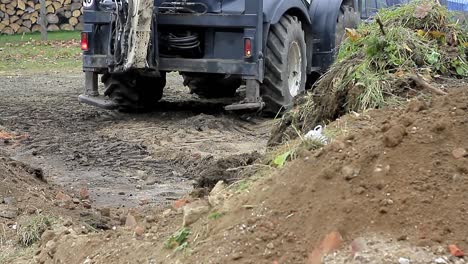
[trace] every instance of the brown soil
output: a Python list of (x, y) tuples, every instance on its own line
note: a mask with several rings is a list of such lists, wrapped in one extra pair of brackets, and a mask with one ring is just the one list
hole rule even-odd
[(208, 192), (220, 181), (230, 184), (245, 178), (243, 174), (241, 168), (251, 165), (258, 161), (262, 155), (257, 152), (243, 154), (230, 156), (216, 160), (215, 158), (211, 156), (206, 158), (197, 166), (191, 169), (196, 177), (195, 188), (202, 188), (207, 190)]
[[(322, 149), (310, 152), (302, 152), (300, 157), (283, 168), (255, 182), (246, 190), (231, 190), (230, 197), (223, 204), (211, 209), (210, 213), (191, 226), (189, 246), (184, 253), (165, 249), (163, 245), (166, 238), (182, 223), (180, 211), (174, 210), (159, 217), (156, 223), (141, 222), (146, 228), (146, 234), (136, 239), (132, 231), (118, 230), (114, 232), (84, 236), (65, 236), (58, 241), (59, 249), (53, 260), (65, 263), (82, 263), (88, 255), (96, 263), (154, 262), (163, 263), (305, 263), (325, 235), (337, 230), (348, 244), (363, 236), (371, 249), (377, 247), (370, 258), (378, 263), (398, 263), (398, 257), (414, 256), (414, 263), (433, 263), (434, 257), (449, 254), (446, 250), (448, 244), (455, 244), (466, 250), (468, 246), (468, 236), (466, 203), (468, 196), (468, 157), (466, 153), (468, 146), (468, 87), (453, 89), (450, 95), (425, 101), (417, 100), (411, 101), (407, 107), (374, 110), (361, 114), (347, 115), (331, 124), (328, 129), (339, 130), (342, 135)], [(326, 263), (350, 263), (348, 251), (326, 258)], [(72, 244), (75, 255), (70, 255), (67, 250)], [(219, 220), (211, 217), (215, 212), (219, 215)]]

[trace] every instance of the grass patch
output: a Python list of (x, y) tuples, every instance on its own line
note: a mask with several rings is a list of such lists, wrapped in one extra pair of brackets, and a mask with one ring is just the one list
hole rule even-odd
[(175, 249), (175, 251), (180, 251), (186, 249), (188, 246), (188, 241), (187, 243), (188, 238), (191, 233), (190, 229), (185, 227), (180, 229), (173, 234), (165, 241), (164, 246), (165, 248), (170, 249)]
[(33, 244), (38, 241), (41, 237), (42, 233), (50, 227), (54, 222), (54, 218), (50, 216), (46, 215), (36, 215), (19, 222), (18, 232), (18, 237), (19, 243), (23, 246), (27, 247)]
[(217, 220), (221, 218), (224, 214), (225, 213), (216, 212), (211, 213), (208, 217), (208, 219), (213, 220)]
[(4, 248), (0, 248), (0, 263), (14, 263), (12, 262), (17, 261), (20, 259), (32, 259), (37, 248), (33, 247), (22, 247), (20, 248), (7, 248), (9, 249)]
[(22, 35), (0, 36), (0, 72), (15, 72), (20, 71), (25, 72), (50, 71), (79, 70), (81, 67), (81, 52), (79, 44), (79, 32), (51, 32), (49, 36), (49, 40), (45, 42), (40, 42), (40, 35), (35, 33)]
[[(2, 47), (8, 43), (22, 43), (30, 41), (41, 41), (41, 36), (39, 32), (32, 33), (28, 33), (11, 35), (0, 35), (0, 47)], [(53, 32), (48, 32), (48, 41), (59, 41), (80, 40), (80, 31), (55, 31)]]

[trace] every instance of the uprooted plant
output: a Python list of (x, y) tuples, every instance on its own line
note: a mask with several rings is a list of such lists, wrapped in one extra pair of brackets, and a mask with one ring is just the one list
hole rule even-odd
[(343, 43), (337, 56), (337, 60), (327, 73), (319, 80), (313, 90), (300, 100), (292, 110), (284, 115), (270, 142), (272, 146), (287, 139), (296, 137), (296, 128), (306, 133), (319, 123), (325, 123), (351, 111), (359, 112), (371, 108), (379, 108), (392, 103), (397, 103), (424, 92), (444, 94), (444, 92), (429, 85), (427, 81), (439, 76), (447, 76), (455, 78), (468, 78), (468, 64), (467, 60), (468, 44), (468, 34), (467, 29), (454, 20), (450, 12), (436, 1), (420, 0), (400, 7), (382, 10), (368, 23), (364, 23), (357, 29), (347, 29), (347, 39)]

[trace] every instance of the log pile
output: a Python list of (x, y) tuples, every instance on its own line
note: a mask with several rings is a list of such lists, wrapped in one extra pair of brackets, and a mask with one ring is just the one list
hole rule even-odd
[[(34, 32), (40, 31), (40, 9), (41, 5), (39, 0), (0, 0), (0, 34), (10, 34)], [(82, 5), (81, 0), (46, 0), (46, 22), (48, 31), (67, 30), (67, 31), (76, 30), (82, 30)]]

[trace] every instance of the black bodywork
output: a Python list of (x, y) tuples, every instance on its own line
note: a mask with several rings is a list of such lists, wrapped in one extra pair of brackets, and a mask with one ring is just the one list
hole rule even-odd
[[(315, 0), (310, 4), (300, 0), (223, 0), (204, 0), (194, 1), (204, 3), (209, 9), (204, 13), (200, 14), (161, 12), (158, 8), (164, 0), (157, 0), (155, 4), (153, 28), (153, 45), (151, 45), (151, 68), (162, 71), (178, 71), (212, 73), (233, 74), (241, 75), (246, 79), (255, 79), (262, 81), (263, 71), (262, 53), (270, 24), (277, 22), (283, 14), (288, 13), (299, 16), (306, 28), (307, 42), (310, 53), (308, 57), (314, 63), (310, 63), (309, 72), (313, 70), (324, 70), (329, 66), (333, 58), (335, 21), (343, 0)], [(112, 26), (115, 16), (113, 11), (107, 11), (96, 1), (92, 6), (84, 10), (84, 32), (88, 33), (89, 49), (83, 53), (83, 67), (84, 71), (100, 72), (108, 69), (112, 69), (115, 64), (111, 51)], [(170, 32), (171, 30), (178, 31), (192, 30), (199, 33), (203, 42), (201, 46), (203, 50), (192, 57), (167, 54), (160, 54), (159, 39), (154, 37), (164, 32)], [(249, 59), (244, 57), (244, 38), (253, 39), (252, 55)]]
[[(207, 0), (156, 0), (153, 15), (151, 43), (148, 53), (148, 70), (157, 73), (161, 71), (168, 72), (173, 71), (193, 73), (208, 73), (237, 75), (246, 80), (255, 80), (257, 84), (263, 82), (264, 72), (264, 62), (263, 55), (270, 26), (277, 23), (284, 14), (297, 16), (303, 24), (307, 46), (307, 74), (324, 71), (332, 64), (335, 47), (335, 27), (341, 4), (354, 4), (354, 0)], [(83, 9), (84, 23), (83, 32), (87, 34), (89, 43), (88, 50), (83, 52), (83, 69), (86, 74), (88, 90), (96, 89), (97, 73), (112, 72), (118, 73), (121, 69), (112, 44), (115, 40), (114, 26), (117, 16), (109, 2), (94, 0), (93, 4)], [(191, 50), (177, 50), (170, 47), (171, 35), (193, 42), (196, 35), (198, 46)], [(194, 11), (187, 12), (170, 9), (170, 2), (187, 2), (200, 4)], [(244, 56), (245, 39), (251, 40), (251, 56)], [(191, 46), (189, 41), (185, 46)]]

